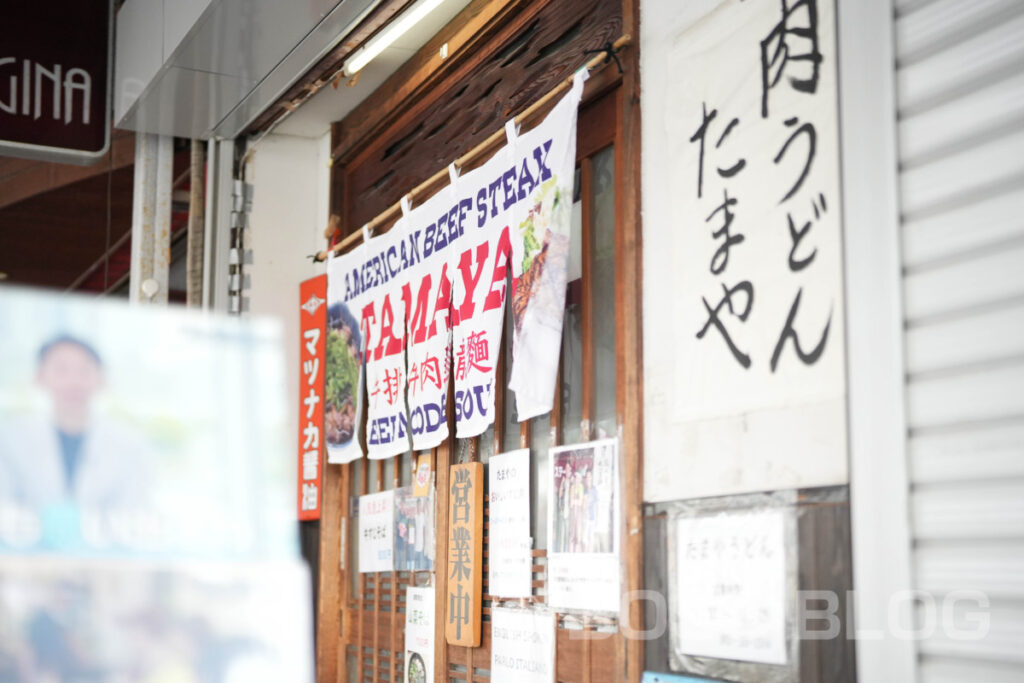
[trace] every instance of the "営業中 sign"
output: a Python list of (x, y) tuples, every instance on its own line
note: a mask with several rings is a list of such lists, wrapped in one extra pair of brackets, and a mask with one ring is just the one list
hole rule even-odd
[(449, 644), (467, 647), (478, 647), (480, 643), (482, 595), (483, 495), (483, 464), (479, 462), (470, 462), (451, 466), (449, 481), (449, 494), (448, 578), (445, 610), (446, 618), (446, 639)]

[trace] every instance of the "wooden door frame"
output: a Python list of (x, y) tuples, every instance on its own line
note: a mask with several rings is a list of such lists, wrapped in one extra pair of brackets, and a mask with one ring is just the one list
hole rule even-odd
[[(617, 112), (614, 140), (616, 177), (615, 206), (616, 291), (615, 302), (617, 333), (616, 356), (616, 384), (622, 479), (622, 593), (634, 597), (643, 587), (643, 516), (642, 512), (643, 442), (642, 288), (640, 79), (639, 68), (639, 0), (622, 0), (622, 33), (633, 36), (633, 43), (619, 54), (624, 70), (620, 77), (612, 64), (588, 82), (589, 99), (613, 90)], [(322, 683), (347, 680), (346, 648), (340, 646), (342, 633), (354, 628), (351, 610), (351, 583), (344, 566), (351, 530), (349, 490), (354, 483), (351, 465), (325, 466), (320, 534), (319, 599), (317, 607), (317, 680)], [(426, 84), (437, 81), (439, 68), (432, 56), (437, 54), (432, 43), (453, 37), (471, 44), (490, 31), (510, 11), (523, 4), (523, 0), (495, 0), (489, 3), (474, 2), (400, 71), (405, 96), (424, 92)], [(632, 597), (621, 616), (615, 650), (616, 678), (638, 683), (643, 672), (644, 642), (640, 637), (628, 637), (644, 630), (643, 602)], [(447, 489), (448, 466), (452, 463), (451, 447), (448, 441), (434, 450), (438, 492)], [(448, 675), (448, 647), (444, 640), (443, 619), (437, 620), (435, 673), (445, 680)], [(445, 540), (439, 534), (434, 587), (441, 586), (446, 575)], [(331, 147), (338, 156), (349, 144), (351, 129), (333, 125)], [(368, 99), (378, 106), (395, 102), (394, 95), (382, 88)], [(332, 165), (332, 195), (343, 166), (337, 162)], [(443, 529), (446, 515), (445, 506), (438, 505), (436, 526)], [(364, 461), (362, 481), (366, 482), (369, 461)], [(338, 197), (331, 196), (331, 207), (337, 207)]]

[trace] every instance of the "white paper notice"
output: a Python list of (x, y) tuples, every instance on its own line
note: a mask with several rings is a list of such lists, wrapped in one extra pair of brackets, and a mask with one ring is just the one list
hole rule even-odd
[(530, 536), (530, 464), (529, 449), (523, 449), (493, 456), (489, 459), (489, 593), (493, 596), (515, 598), (531, 596), (531, 554), (532, 540)]
[(555, 647), (555, 614), (530, 610), (494, 608), (492, 612), (491, 662), (491, 679), (493, 683), (550, 683), (554, 681)]
[(385, 571), (393, 571), (394, 490), (359, 496), (359, 573)]
[(786, 583), (785, 516), (781, 509), (754, 513), (727, 513), (676, 520), (675, 553), (673, 647), (678, 655), (696, 655), (723, 659), (782, 664), (787, 663), (786, 616), (787, 593)]
[(434, 627), (435, 601), (433, 587), (408, 587), (406, 601), (405, 644), (405, 683), (431, 683), (433, 678)]

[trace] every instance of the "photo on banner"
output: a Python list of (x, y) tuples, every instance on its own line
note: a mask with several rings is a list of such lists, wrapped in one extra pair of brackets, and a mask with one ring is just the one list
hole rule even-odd
[(548, 509), (548, 603), (549, 607), (576, 611), (618, 612), (620, 605), (620, 532), (619, 515), (620, 501), (618, 440), (613, 438), (554, 448), (549, 451), (550, 470)]
[(354, 254), (363, 250), (358, 246), (353, 252), (341, 257), (329, 257), (327, 266), (328, 282), (328, 305), (326, 335), (326, 354), (324, 408), (324, 437), (328, 463), (341, 464), (351, 462), (363, 456), (359, 435), (364, 407), (363, 396), (364, 378), (361, 310), (355, 302), (346, 298), (345, 275), (353, 269), (359, 257)]
[(492, 455), (488, 461), (489, 501), (488, 591), (491, 596), (505, 598), (529, 598), (532, 594), (532, 539), (530, 535), (530, 449), (521, 449), (507, 453)]
[[(529, 200), (516, 206), (514, 215), (513, 264), (514, 287), (511, 296), (513, 329), (512, 362), (509, 386), (515, 393), (517, 418), (520, 422), (550, 412), (553, 406), (561, 347), (570, 246), (576, 149), (577, 113), (588, 71), (582, 68), (575, 76), (572, 87), (538, 126), (518, 137), (516, 147), (520, 150), (529, 150), (536, 160), (536, 174), (529, 186)], [(524, 159), (520, 177), (520, 194), (531, 165)]]

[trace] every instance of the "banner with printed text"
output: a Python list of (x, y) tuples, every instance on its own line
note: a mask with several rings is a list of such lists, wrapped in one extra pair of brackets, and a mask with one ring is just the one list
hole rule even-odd
[(448, 437), (447, 393), (453, 380), (456, 436), (461, 439), (481, 434), (494, 422), (495, 378), (507, 297), (512, 298), (514, 328), (513, 363), (509, 373), (520, 420), (551, 411), (561, 343), (574, 171), (577, 111), (587, 71), (581, 70), (572, 87), (538, 126), (520, 136), (511, 124), (506, 127), (508, 143), (480, 167), (460, 177), (403, 216), (392, 229), (329, 263), (329, 317), (337, 321), (338, 351), (347, 344), (350, 354), (338, 353), (328, 361), (343, 363), (344, 371), (335, 369), (337, 398), (328, 397), (327, 422), (336, 411), (341, 441), (348, 437), (351, 451), (327, 438), (330, 462), (346, 462), (359, 455), (355, 429), (361, 395), (356, 378), (360, 359), (365, 362), (368, 455), (372, 458), (390, 457), (412, 448), (419, 450), (435, 447)]

